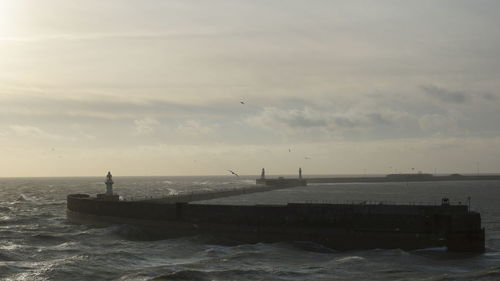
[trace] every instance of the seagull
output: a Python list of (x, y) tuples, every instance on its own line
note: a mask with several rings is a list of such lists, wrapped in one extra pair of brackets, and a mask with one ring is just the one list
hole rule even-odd
[(232, 170), (228, 170), (229, 172), (233, 174), (237, 177), (239, 177), (239, 175), (233, 171)]
[(241, 104), (245, 104), (245, 102), (244, 101), (240, 101)]
[(289, 147), (288, 151), (291, 152), (291, 149)]
[(303, 158), (307, 160), (311, 159), (309, 156), (307, 156), (305, 157)]

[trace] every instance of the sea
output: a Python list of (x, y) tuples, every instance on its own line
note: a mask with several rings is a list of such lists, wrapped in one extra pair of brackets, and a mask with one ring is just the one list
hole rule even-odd
[[(382, 280), (417, 280), (422, 281), (457, 280), (500, 280), (500, 181), (471, 181), (319, 184), (211, 200), (209, 203), (226, 204), (284, 204), (288, 202), (337, 203), (381, 202), (403, 204), (440, 204), (442, 198), (448, 198), (455, 204), (467, 204), (473, 210), (481, 213), (482, 223), (486, 230), (486, 251), (482, 253), (448, 253), (443, 247), (405, 251), (398, 249), (381, 249), (340, 251), (307, 241), (229, 245), (214, 244), (202, 236), (157, 240), (151, 240), (140, 230), (128, 225), (112, 225), (105, 227), (73, 224), (66, 220), (66, 195), (74, 193), (96, 194), (105, 192), (104, 177), (83, 177), (79, 178), (0, 178), (0, 280)], [(137, 200), (147, 198), (156, 198), (173, 194), (248, 187), (254, 185), (254, 177), (249, 176), (173, 177), (115, 177), (114, 191), (124, 200)]]

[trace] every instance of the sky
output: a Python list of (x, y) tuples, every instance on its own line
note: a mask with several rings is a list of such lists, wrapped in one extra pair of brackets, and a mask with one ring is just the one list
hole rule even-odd
[(105, 176), (108, 171), (121, 176), (226, 175), (229, 169), (243, 175), (257, 175), (263, 167), (268, 174), (295, 174), (300, 166), (306, 175), (415, 173), (500, 173), (500, 16), (500, 2), (494, 0), (348, 1), (264, 0), (147, 0), (92, 0), (78, 1), (56, 0), (0, 0), (0, 177), (43, 176)]

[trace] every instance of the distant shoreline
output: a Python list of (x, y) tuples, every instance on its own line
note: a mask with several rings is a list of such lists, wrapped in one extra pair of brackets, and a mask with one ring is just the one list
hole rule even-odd
[[(385, 182), (401, 181), (401, 179), (410, 179), (413, 177), (418, 177), (422, 174), (392, 174), (388, 175), (384, 174), (370, 174), (366, 175), (356, 174), (339, 174), (335, 175), (315, 174), (310, 175), (305, 175), (304, 178), (311, 182), (315, 182), (326, 179), (333, 179), (341, 181), (348, 180), (364, 181)], [(432, 175), (432, 178), (425, 180), (420, 179), (416, 181), (462, 180), (500, 180), (500, 173), (486, 173), (477, 175), (473, 173), (466, 173), (464, 174), (440, 175)], [(178, 178), (201, 177), (205, 177), (209, 178), (216, 177), (223, 177), (239, 179), (231, 175), (221, 174), (223, 175), (155, 175), (151, 176), (139, 175), (134, 175), (130, 176), (124, 175), (120, 175), (121, 178)], [(11, 176), (0, 176), (0, 180), (3, 179), (71, 179), (100, 178), (104, 177), (101, 175), (99, 176)], [(268, 176), (271, 178), (282, 176), (286, 178), (293, 178), (298, 176), (291, 174), (274, 174)], [(253, 180), (260, 177), (260, 175), (240, 175), (240, 179), (249, 180), (247, 179)], [(387, 176), (389, 176), (396, 175), (400, 177), (398, 180), (387, 180)]]

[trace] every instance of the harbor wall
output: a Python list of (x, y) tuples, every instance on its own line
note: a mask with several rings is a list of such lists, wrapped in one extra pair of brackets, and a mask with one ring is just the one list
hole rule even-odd
[[(193, 234), (207, 232), (212, 232), (220, 234), (224, 232), (230, 236), (246, 237), (250, 241), (272, 241), (304, 239), (328, 244), (337, 248), (347, 246), (354, 248), (368, 246), (365, 242), (352, 240), (351, 236), (371, 237), (370, 247), (395, 247), (413, 249), (423, 245), (438, 246), (453, 240), (458, 251), (465, 246), (479, 252), (484, 248), (484, 231), (481, 227), (481, 219), (478, 213), (468, 211), (468, 206), (458, 205), (424, 206), (399, 205), (339, 204), (302, 204), (242, 206), (177, 203), (170, 204), (134, 201), (113, 201), (97, 200), (83, 194), (68, 195), (67, 207), (73, 218), (78, 217), (97, 222), (105, 218), (112, 223), (125, 223), (142, 224), (155, 231), (183, 234)], [(396, 246), (395, 241), (401, 241)]]
[(500, 175), (486, 175), (470, 176), (458, 175), (440, 176), (412, 174), (404, 174), (400, 175), (396, 174), (394, 175), (383, 176), (351, 177), (332, 177), (314, 178), (310, 177), (306, 179), (308, 183), (343, 183), (366, 182), (374, 183), (393, 182), (412, 182), (435, 181), (467, 181), (490, 180), (500, 180)]

